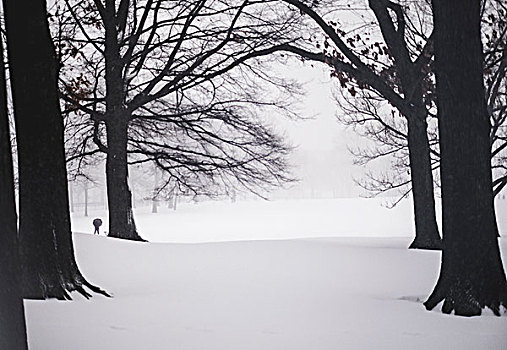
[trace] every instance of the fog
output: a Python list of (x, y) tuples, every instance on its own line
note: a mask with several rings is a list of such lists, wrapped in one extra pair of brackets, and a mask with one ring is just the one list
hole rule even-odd
[[(333, 96), (337, 91), (326, 67), (298, 62), (290, 62), (283, 66), (277, 67), (274, 71), (281, 76), (297, 81), (301, 86), (302, 95), (297, 97), (291, 109), (299, 118), (291, 118), (281, 115), (275, 115), (269, 121), (294, 149), (289, 158), (292, 174), (296, 181), (262, 194), (269, 199), (318, 198), (341, 198), (367, 196), (368, 194), (353, 181), (365, 175), (366, 167), (353, 165), (353, 157), (348, 150), (348, 146), (356, 146), (367, 142), (352, 130), (339, 123), (335, 115), (341, 112)], [(106, 207), (106, 196), (104, 164), (100, 163), (95, 167), (86, 169), (91, 181), (83, 179), (71, 183), (70, 190), (72, 210), (85, 214), (86, 208), (92, 210)], [(133, 194), (134, 206), (151, 205), (156, 181), (152, 164), (146, 164), (141, 166), (130, 166), (129, 171), (129, 183)], [(234, 199), (256, 199), (254, 194), (237, 192)], [(197, 200), (180, 196), (179, 201)]]
[(300, 180), (289, 188), (276, 191), (272, 195), (282, 197), (286, 196), (291, 197), (336, 198), (358, 196), (366, 193), (353, 181), (364, 174), (365, 168), (353, 164), (353, 158), (347, 147), (365, 142), (349, 128), (344, 126), (337, 121), (336, 115), (341, 112), (333, 96), (336, 92), (336, 88), (326, 68), (307, 64), (298, 64), (294, 63), (281, 72), (286, 76), (296, 79), (301, 83), (305, 94), (300, 100), (297, 108), (302, 119), (298, 120), (278, 119), (279, 126), (286, 136), (289, 143), (296, 147), (291, 158), (294, 169), (294, 175)]

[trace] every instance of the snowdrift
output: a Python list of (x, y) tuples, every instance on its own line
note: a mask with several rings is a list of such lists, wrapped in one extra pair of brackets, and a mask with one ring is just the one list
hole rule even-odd
[[(296, 232), (296, 236), (305, 230), (310, 238), (289, 239), (274, 226), (271, 231), (259, 231), (249, 236), (243, 231), (262, 229), (261, 219), (267, 212), (279, 217), (288, 213), (275, 214), (272, 207), (263, 212), (248, 210), (243, 218), (237, 212), (234, 220), (250, 220), (239, 223), (223, 223), (224, 232), (236, 230), (241, 237), (260, 240), (225, 242), (229, 234), (219, 235), (219, 219), (211, 220), (212, 214), (192, 214), (190, 209), (162, 214), (141, 214), (139, 222), (147, 239), (175, 229), (171, 222), (156, 221), (162, 217), (187, 216), (188, 225), (201, 225), (203, 243), (198, 241), (197, 231), (187, 240), (195, 243), (127, 242), (89, 234), (74, 234), (77, 260), (85, 277), (113, 294), (113, 299), (99, 296), (86, 300), (77, 294), (72, 302), (48, 301), (25, 301), (29, 342), (31, 350), (54, 349), (84, 350), (129, 349), (236, 350), (335, 349), (507, 349), (507, 317), (496, 317), (487, 310), (482, 317), (462, 318), (424, 310), (422, 303), (432, 290), (438, 276), (440, 253), (429, 251), (410, 251), (406, 249), (410, 241), (410, 237), (333, 237), (317, 238), (314, 233), (321, 234), (318, 228), (331, 225), (331, 219), (321, 226), (316, 220), (319, 213), (307, 214), (308, 225)], [(382, 233), (389, 227), (389, 220), (372, 222), (382, 215), (365, 213), (362, 226), (352, 215), (343, 225), (357, 225), (355, 233), (375, 228)], [(410, 218), (400, 223), (391, 217), (393, 232), (401, 235)], [(176, 234), (169, 239), (184, 241), (184, 234)], [(502, 253), (506, 256), (507, 242), (501, 238)], [(331, 226), (328, 234), (337, 234)], [(151, 225), (153, 233), (144, 230)], [(303, 207), (310, 211), (307, 202)], [(311, 232), (312, 225), (318, 229)]]

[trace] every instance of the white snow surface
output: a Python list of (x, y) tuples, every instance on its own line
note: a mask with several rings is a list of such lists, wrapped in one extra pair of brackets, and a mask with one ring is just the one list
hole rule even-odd
[[(183, 203), (177, 207), (176, 211), (160, 206), (158, 214), (152, 214), (149, 206), (135, 210), (136, 225), (142, 237), (152, 242), (191, 243), (299, 238), (318, 237), (339, 237), (343, 236), (362, 237), (410, 237), (413, 230), (411, 202), (406, 200), (393, 209), (388, 209), (389, 198), (371, 199), (359, 198), (345, 199), (283, 200), (274, 201), (256, 200), (232, 203), (213, 201), (197, 203)], [(104, 221), (101, 232), (108, 229), (107, 211), (92, 211), (88, 217), (78, 214), (73, 216), (73, 231), (92, 233), (94, 228), (91, 223), (94, 217), (100, 217)]]
[[(507, 349), (507, 315), (498, 318), (486, 309), (481, 317), (467, 318), (441, 314), (439, 308), (428, 313), (422, 303), (431, 292), (439, 275), (440, 252), (407, 250), (413, 229), (410, 201), (405, 201), (391, 211), (379, 205), (380, 200), (350, 199), (289, 201), (186, 204), (174, 211), (160, 208), (159, 214), (150, 214), (148, 209), (136, 210), (139, 231), (150, 243), (130, 242), (93, 235), (92, 219), (98, 216), (104, 219), (103, 229), (107, 229), (106, 213), (96, 212), (86, 218), (74, 214), (73, 225), (74, 233), (75, 251), (79, 266), (88, 280), (113, 294), (112, 299), (97, 295), (88, 300), (76, 294), (73, 301), (25, 301), (29, 344), (31, 349), (93, 350), (112, 349), (251, 350), (399, 349)], [(497, 201), (498, 222), (502, 233), (507, 232), (507, 201)], [(501, 237), (502, 254), (506, 258), (507, 240)]]

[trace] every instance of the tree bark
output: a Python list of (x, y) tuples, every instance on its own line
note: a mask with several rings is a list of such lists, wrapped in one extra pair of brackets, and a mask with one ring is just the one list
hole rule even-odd
[(23, 303), (19, 278), (19, 264), (17, 234), (17, 219), (15, 201), (12, 158), (8, 115), (3, 46), (0, 41), (0, 195), (0, 226), (2, 230), (0, 234), (0, 349), (27, 350), (26, 328)]
[(5, 17), (18, 150), (19, 180), (19, 208), (20, 212), (19, 237), (23, 296), (31, 298), (45, 298), (52, 297), (60, 299), (71, 298), (68, 292), (77, 291), (87, 297), (91, 295), (84, 289), (84, 285), (95, 292), (107, 294), (86, 281), (80, 272), (75, 260), (70, 225), (69, 200), (63, 138), (63, 121), (60, 110), (57, 81), (58, 73), (56, 56), (50, 35), (46, 12), (45, 0), (33, 1), (27, 9), (26, 3), (15, 0), (4, 0)]
[(489, 132), (490, 125), (484, 97), (482, 47), (480, 36), (480, 0), (433, 0), (435, 35), (435, 55), (441, 160), (441, 169), (444, 245), (439, 279), (433, 292), (425, 303), (426, 309), (432, 309), (443, 300), (442, 312), (465, 316), (480, 315), (483, 308), (487, 306), (500, 316), (500, 306), (507, 304), (507, 284), (497, 240), (497, 228), (493, 200)]
[(414, 77), (414, 64), (411, 64), (410, 71), (401, 70), (403, 76), (402, 81), (405, 97), (408, 101), (410, 105), (414, 106), (414, 113), (406, 116), (407, 122), (407, 136), (410, 165), (415, 225), (415, 237), (409, 248), (416, 249), (442, 249), (442, 241), (440, 236), (436, 218), (433, 178), (433, 174), (431, 164), (430, 149), (427, 130), (427, 114), (423, 96), (422, 87), (417, 74)]
[(128, 177), (127, 152), (127, 121), (121, 116), (111, 117), (106, 122), (106, 130), (107, 134), (108, 150), (106, 162), (107, 189), (108, 195), (109, 221), (109, 231), (108, 236), (118, 238), (142, 241), (144, 240), (138, 235), (134, 219), (132, 207), (132, 198), (127, 179)]
[(409, 248), (420, 249), (442, 249), (442, 243), (437, 224), (436, 219), (434, 192), (429, 143), (428, 138), (426, 116), (424, 106), (422, 106), (424, 111), (418, 115), (407, 118), (408, 126), (408, 144), (411, 174), (414, 214), (416, 233), (415, 237)]
[(105, 121), (107, 137), (106, 175), (109, 215), (109, 236), (117, 238), (144, 241), (138, 234), (134, 220), (132, 205), (132, 196), (128, 184), (128, 170), (127, 155), (129, 114), (125, 107), (125, 97), (123, 73), (123, 65), (120, 55), (120, 47), (118, 40), (116, 9), (115, 0), (107, 0), (105, 8), (105, 54), (106, 106)]
[[(423, 94), (422, 80), (424, 76), (417, 61), (412, 62), (405, 38), (405, 13), (401, 6), (388, 0), (370, 0), (369, 5), (377, 18), (384, 40), (388, 46), (395, 61), (395, 68), (399, 76), (403, 93), (403, 98), (412, 108), (410, 113), (402, 113), (407, 120), (408, 137), (407, 137), (410, 165), (415, 224), (415, 238), (409, 247), (419, 249), (441, 249), (442, 244), (437, 225), (436, 218), (433, 179), (431, 164), (430, 150), (427, 132), (427, 114)], [(396, 19), (396, 26), (391, 13), (388, 11), (393, 9)], [(425, 55), (422, 51), (419, 55)]]

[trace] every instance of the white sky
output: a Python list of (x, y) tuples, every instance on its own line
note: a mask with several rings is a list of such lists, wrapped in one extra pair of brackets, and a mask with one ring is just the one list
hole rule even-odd
[(303, 117), (314, 117), (310, 119), (294, 121), (283, 119), (278, 123), (281, 130), (285, 131), (288, 141), (297, 147), (294, 157), (297, 167), (296, 174), (301, 180), (297, 187), (305, 191), (313, 191), (322, 196), (348, 196), (357, 195), (360, 191), (353, 181), (353, 176), (358, 177), (363, 170), (352, 164), (352, 157), (348, 151), (347, 146), (353, 143), (358, 143), (359, 139), (352, 130), (347, 129), (337, 121), (336, 114), (340, 112), (338, 107), (332, 96), (333, 90), (333, 82), (329, 75), (329, 71), (321, 65), (316, 64), (312, 67), (308, 62), (303, 65), (294, 63), (293, 65), (281, 70), (280, 73), (289, 78), (296, 78), (303, 86), (307, 93), (300, 101), (300, 106), (295, 107), (301, 112)]

